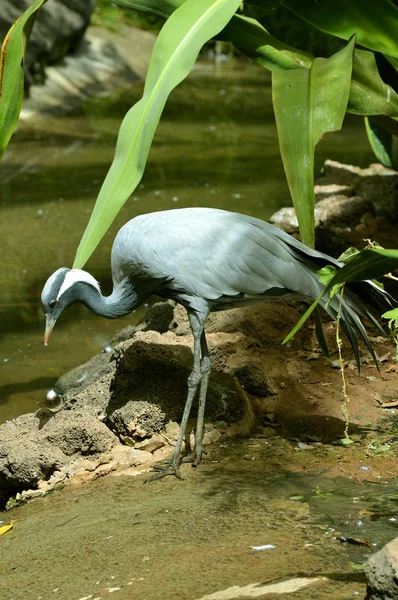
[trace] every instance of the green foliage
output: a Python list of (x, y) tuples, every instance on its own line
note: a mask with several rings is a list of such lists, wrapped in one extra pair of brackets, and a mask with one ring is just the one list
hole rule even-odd
[[(379, 0), (376, 12), (373, 0), (248, 0), (243, 3), (236, 0), (140, 0), (99, 0), (96, 17), (115, 29), (124, 18), (116, 3), (123, 8), (128, 19), (142, 19), (141, 25), (157, 28), (166, 19), (153, 52), (143, 97), (127, 114), (121, 126), (114, 160), (102, 187), (93, 213), (78, 250), (74, 266), (83, 266), (122, 206), (141, 179), (155, 130), (170, 91), (188, 74), (202, 45), (212, 37), (231, 42), (239, 51), (273, 72), (273, 100), (282, 157), (289, 186), (296, 209), (302, 238), (309, 245), (313, 245), (313, 170), (315, 145), (326, 132), (340, 129), (346, 111), (369, 118), (366, 124), (371, 144), (379, 159), (386, 165), (391, 164), (391, 135), (398, 135), (398, 18), (398, 10), (390, 0)], [(16, 122), (22, 100), (22, 75), (21, 60), (36, 10), (46, 0), (35, 0), (21, 17), (6, 40), (2, 61), (3, 81), (0, 102), (0, 154), (4, 151)], [(363, 274), (365, 262), (372, 274), (365, 276), (372, 278), (390, 270), (395, 257), (361, 253), (360, 263), (352, 260), (332, 278), (331, 282), (342, 283)], [(376, 50), (391, 70), (388, 78), (381, 74), (374, 54)], [(362, 48), (355, 48), (354, 34)], [(328, 293), (334, 283), (327, 284)]]
[(23, 98), (24, 72), (24, 56), (26, 45), (30, 35), (36, 16), (36, 12), (46, 0), (35, 0), (11, 28), (4, 39), (1, 51), (0, 60), (0, 161), (2, 157), (14, 130), (19, 117)]
[(388, 325), (391, 335), (392, 339), (396, 346), (396, 354), (395, 359), (398, 363), (398, 308), (394, 309), (386, 312), (381, 316), (388, 320)]
[(327, 0), (283, 0), (283, 5), (318, 29), (335, 36), (348, 40), (355, 34), (359, 44), (367, 48), (398, 58), (398, 10), (390, 0), (377, 0), (377, 11), (373, 0)]
[(326, 277), (323, 282), (325, 283), (325, 289), (306, 311), (296, 325), (289, 333), (283, 341), (284, 344), (291, 340), (319, 304), (319, 303), (326, 293), (330, 293), (334, 286), (340, 284), (349, 283), (375, 279), (392, 271), (398, 268), (398, 250), (386, 250), (378, 247), (376, 248), (366, 248), (356, 253), (351, 260), (340, 269), (330, 278), (331, 271), (322, 269), (321, 272), (321, 277)]
[(315, 58), (310, 69), (274, 70), (272, 79), (274, 107), (281, 153), (290, 190), (300, 227), (300, 233), (303, 241), (310, 246), (314, 245), (314, 147), (326, 132), (340, 129), (345, 115), (350, 90), (352, 59), (355, 42), (354, 37), (346, 47), (328, 59)]
[(369, 141), (373, 151), (376, 156), (383, 165), (390, 168), (393, 166), (392, 151), (392, 134), (383, 127), (376, 121), (370, 117), (365, 117), (365, 126)]
[[(127, 8), (124, 10), (109, 0), (97, 0), (95, 9), (91, 19), (93, 25), (105, 27), (117, 31), (123, 23), (135, 26), (144, 30), (159, 31), (164, 21), (164, 17), (161, 13), (159, 15), (154, 12), (143, 12), (134, 8), (128, 8), (128, 2), (125, 4), (120, 3), (121, 6), (126, 6)], [(140, 8), (139, 3), (136, 3), (138, 8)]]
[(203, 44), (220, 31), (229, 20), (240, 5), (240, 0), (203, 0), (199, 3), (195, 0), (187, 0), (167, 20), (158, 37), (151, 58), (142, 99), (132, 107), (124, 118), (119, 133), (114, 160), (101, 189), (88, 225), (78, 248), (73, 268), (81, 268), (94, 250), (121, 208), (141, 179), (156, 127), (169, 94), (189, 73)]

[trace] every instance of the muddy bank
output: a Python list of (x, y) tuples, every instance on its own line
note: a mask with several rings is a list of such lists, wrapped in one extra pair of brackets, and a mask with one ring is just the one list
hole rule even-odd
[[(186, 381), (192, 362), (192, 339), (184, 308), (166, 302), (156, 305), (139, 326), (127, 328), (109, 349), (62, 378), (54, 389), (62, 396), (57, 409), (53, 404), (35, 414), (22, 416), (0, 427), (0, 488), (3, 507), (11, 497), (22, 500), (45, 494), (56, 487), (72, 481), (85, 481), (128, 469), (149, 470), (150, 464), (171, 454), (174, 446), (185, 401)], [(260, 305), (211, 314), (207, 323), (208, 340), (213, 366), (206, 413), (205, 444), (217, 444), (220, 448), (228, 438), (257, 430), (262, 432), (265, 448), (270, 440), (289, 440), (289, 444), (280, 450), (289, 454), (290, 443), (322, 448), (343, 438), (346, 424), (342, 409), (341, 376), (335, 351), (329, 363), (316, 346), (314, 325), (303, 328), (289, 346), (281, 346), (281, 338), (293, 327), (304, 307), (281, 303), (277, 305)], [(395, 429), (397, 424), (394, 403), (397, 399), (395, 347), (375, 331), (372, 340), (382, 365), (379, 374), (368, 353), (362, 348), (362, 369), (359, 375), (349, 348), (345, 348), (345, 369), (349, 398), (349, 434), (364, 456), (392, 451), (396, 448)], [(335, 327), (330, 321), (325, 321), (325, 332), (331, 349), (335, 348)], [(194, 431), (193, 418), (187, 430)]]

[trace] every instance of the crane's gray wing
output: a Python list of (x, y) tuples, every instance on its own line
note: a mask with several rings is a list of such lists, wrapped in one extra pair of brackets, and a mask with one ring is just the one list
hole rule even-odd
[(305, 296), (314, 297), (319, 289), (317, 280), (313, 276), (314, 268), (304, 253), (300, 255), (294, 246), (286, 242), (292, 238), (265, 222), (238, 214), (215, 209), (193, 208), (153, 213), (135, 218), (123, 227), (116, 238), (112, 253), (112, 270), (119, 278), (127, 276), (161, 282), (167, 282), (170, 288), (214, 302), (221, 298), (233, 298), (239, 296), (256, 297), (272, 290), (277, 294), (286, 290)]

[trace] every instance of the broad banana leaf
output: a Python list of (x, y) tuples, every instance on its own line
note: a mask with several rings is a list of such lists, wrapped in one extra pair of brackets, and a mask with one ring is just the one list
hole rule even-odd
[(23, 100), (24, 80), (24, 56), (27, 42), (30, 36), (35, 19), (37, 11), (46, 0), (35, 0), (29, 7), (17, 20), (9, 30), (3, 42), (0, 57), (0, 161), (2, 157), (15, 128), (18, 120)]
[(202, 46), (226, 25), (240, 5), (241, 0), (186, 0), (168, 19), (159, 34), (151, 58), (142, 99), (129, 110), (122, 123), (117, 142), (114, 160), (102, 186), (89, 222), (78, 248), (74, 264), (74, 268), (81, 268), (86, 262), (111, 224), (121, 208), (141, 180), (154, 134), (166, 101), (170, 93), (189, 73)]
[(283, 0), (283, 5), (320, 30), (347, 40), (356, 35), (358, 44), (375, 51), (383, 53), (392, 57), (398, 58), (398, 8), (389, 0)]
[(374, 115), (383, 115), (391, 117), (398, 117), (398, 95), (393, 88), (385, 83), (380, 76), (373, 52), (363, 50), (356, 48), (354, 54), (352, 78), (348, 108), (348, 112), (365, 116)]
[[(309, 68), (315, 58), (312, 54), (291, 47), (270, 35), (264, 27), (256, 20), (242, 15), (235, 14), (227, 25), (219, 34), (218, 38), (232, 43), (238, 50), (264, 67), (272, 71), (279, 69)], [(354, 58), (350, 95), (347, 112), (362, 115), (384, 115), (392, 117), (398, 116), (398, 94), (382, 80), (379, 74), (373, 53), (356, 48)], [(167, 17), (186, 0), (115, 0), (121, 6), (147, 11)], [(300, 7), (304, 13), (305, 2), (300, 3)], [(289, 7), (293, 7), (293, 2), (284, 2)], [(263, 3), (258, 0), (258, 5)]]
[(314, 164), (314, 148), (324, 134), (341, 128), (346, 110), (350, 88), (352, 61), (355, 37), (343, 49), (328, 59), (316, 58), (310, 69), (276, 70), (272, 73), (273, 101), (281, 153), (289, 187), (297, 215), (302, 240), (308, 245), (314, 247), (314, 178), (313, 174)]

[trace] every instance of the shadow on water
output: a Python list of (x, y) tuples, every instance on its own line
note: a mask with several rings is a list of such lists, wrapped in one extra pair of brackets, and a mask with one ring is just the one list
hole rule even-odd
[[(23, 398), (24, 385), (36, 380), (55, 381), (63, 373), (101, 350), (121, 327), (136, 320), (139, 313), (121, 322), (104, 320), (87, 311), (65, 314), (55, 328), (49, 348), (43, 349), (42, 342), (44, 320), (40, 303), (41, 288), (48, 276), (62, 265), (70, 266), (104, 177), (113, 158), (115, 141), (122, 117), (133, 102), (141, 96), (143, 84), (139, 83), (126, 90), (116, 91), (107, 98), (93, 98), (71, 115), (31, 123), (15, 136), (8, 149), (1, 167), (0, 196), (2, 255), (2, 271), (0, 291), (1, 334), (0, 345), (1, 395), (7, 390), (8, 402), (0, 405), (0, 422), (36, 408), (45, 400), (46, 389), (33, 389)], [(196, 68), (187, 80), (172, 93), (156, 133), (143, 180), (124, 207), (86, 267), (103, 283), (110, 280), (110, 250), (113, 239), (119, 227), (136, 214), (185, 206), (211, 206), (244, 212), (265, 219), (282, 206), (289, 204), (289, 195), (279, 154), (275, 125), (270, 103), (271, 91), (269, 73), (253, 65), (226, 66), (217, 77), (208, 65)], [(342, 133), (325, 137), (317, 150), (317, 170), (326, 157), (366, 166), (372, 158), (361, 123), (349, 118)]]

